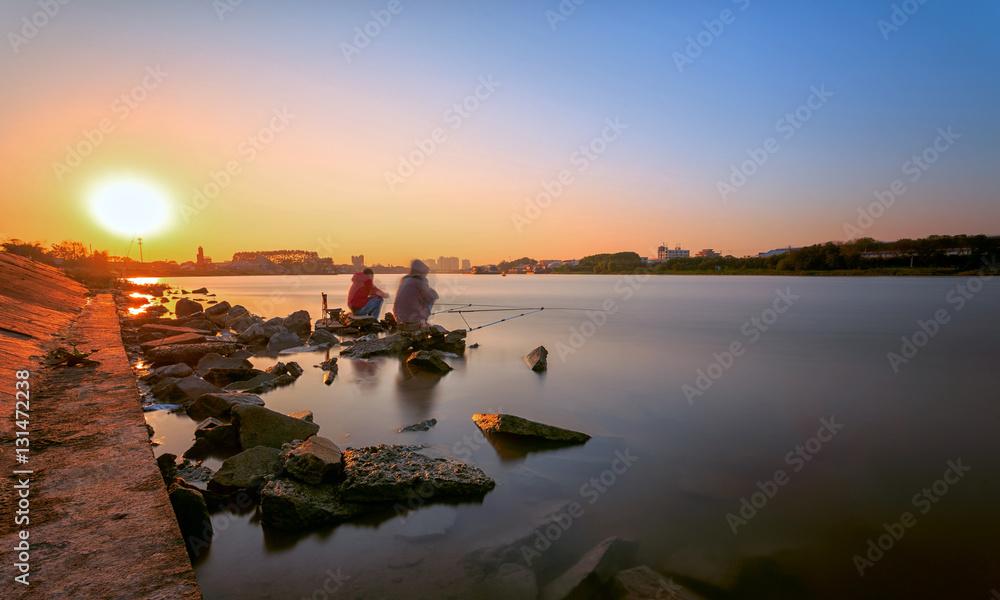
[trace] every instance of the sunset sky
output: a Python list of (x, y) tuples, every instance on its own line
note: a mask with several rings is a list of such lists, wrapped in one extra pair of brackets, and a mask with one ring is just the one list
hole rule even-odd
[[(5, 45), (0, 51), (0, 178), (4, 200), (0, 236), (53, 243), (70, 238), (124, 256), (133, 230), (144, 237), (144, 260), (193, 260), (199, 244), (218, 262), (240, 250), (312, 249), (341, 263), (362, 252), (370, 262), (402, 264), (414, 257), (459, 256), (480, 264), (526, 255), (543, 260), (630, 249), (648, 257), (659, 243), (738, 255), (852, 237), (845, 223), (876, 239), (967, 233), (1000, 234), (997, 167), (1000, 154), (999, 2), (982, 0), (964, 2), (852, 0), (801, 3), (742, 0), (643, 2), (589, 0), (492, 2), (168, 0), (5, 0), (0, 6)], [(898, 179), (900, 195), (859, 224), (859, 214)], [(162, 213), (146, 206), (160, 197)]]

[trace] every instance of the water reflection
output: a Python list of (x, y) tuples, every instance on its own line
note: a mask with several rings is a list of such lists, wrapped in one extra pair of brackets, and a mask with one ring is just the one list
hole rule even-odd
[(445, 374), (424, 372), (410, 367), (404, 359), (399, 361), (399, 370), (396, 380), (396, 384), (398, 392), (397, 397), (406, 414), (410, 416), (414, 421), (420, 421), (430, 418), (436, 394), (437, 385)]

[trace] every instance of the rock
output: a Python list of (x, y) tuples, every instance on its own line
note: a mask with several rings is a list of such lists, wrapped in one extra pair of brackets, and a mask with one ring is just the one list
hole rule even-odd
[(442, 537), (453, 527), (457, 519), (458, 511), (453, 507), (445, 505), (437, 505), (422, 508), (406, 515), (403, 525), (395, 537), (401, 539), (412, 542), (421, 542)]
[[(253, 325), (245, 330), (238, 336), (237, 340), (241, 343), (249, 345), (266, 345), (273, 336), (279, 333), (288, 333), (284, 326), (279, 323), (274, 323), (273, 319), (265, 323), (258, 323)], [(297, 337), (294, 345), (298, 345), (300, 342)]]
[(212, 450), (217, 450), (226, 451), (239, 449), (239, 442), (236, 428), (231, 423), (225, 423), (213, 417), (208, 417), (197, 425), (194, 434), (196, 439), (205, 439), (210, 445)]
[(157, 368), (150, 371), (142, 376), (141, 380), (148, 383), (153, 384), (157, 383), (168, 377), (181, 378), (192, 375), (193, 371), (190, 366), (182, 363)]
[(176, 319), (175, 321), (177, 325), (184, 327), (192, 328), (211, 332), (215, 332), (215, 325), (203, 312), (197, 312), (186, 317)]
[(199, 312), (203, 312), (203, 306), (199, 303), (189, 299), (182, 298), (177, 301), (176, 306), (174, 311), (178, 318), (183, 317)]
[(311, 346), (330, 347), (339, 344), (339, 339), (333, 334), (328, 331), (321, 329), (317, 329), (311, 333), (306, 344)]
[(314, 486), (288, 478), (273, 478), (262, 488), (260, 501), (261, 519), (268, 526), (284, 530), (303, 530), (341, 522), (362, 514), (371, 508), (359, 504), (343, 501), (336, 487), (327, 485), (321, 486)]
[(284, 458), (281, 450), (272, 447), (256, 446), (243, 451), (225, 460), (210, 480), (209, 485), (212, 489), (227, 492), (235, 490), (255, 487), (263, 482), (264, 477), (276, 473), (281, 469)]
[(270, 373), (264, 372), (254, 376), (248, 380), (234, 382), (225, 386), (223, 389), (227, 392), (243, 392), (251, 394), (261, 394), (280, 386), (295, 382), (293, 377), (286, 375), (280, 377)]
[(318, 485), (325, 480), (331, 480), (340, 474), (342, 470), (341, 455), (340, 449), (329, 439), (314, 435), (306, 440), (301, 444), (286, 453), (284, 466), (286, 471), (292, 476), (307, 483)]
[(202, 357), (210, 353), (214, 353), (227, 356), (240, 349), (241, 345), (234, 342), (209, 342), (205, 343), (162, 346), (151, 349), (146, 355), (145, 359), (155, 367), (179, 363), (184, 363), (194, 367)]
[[(335, 380), (337, 374), (337, 370), (335, 369), (333, 370), (327, 371), (324, 375), (323, 381), (324, 385), (330, 386)], [(333, 366), (336, 367), (336, 365)]]
[(397, 322), (392, 312), (387, 312), (384, 316), (384, 321), (387, 327), (391, 328), (395, 328), (397, 326)]
[(220, 388), (194, 375), (182, 378), (166, 378), (152, 388), (151, 393), (160, 402), (186, 405), (193, 402), (202, 395), (223, 392)]
[(294, 333), (286, 331), (284, 332), (278, 332), (269, 338), (266, 348), (268, 353), (275, 354), (285, 349), (295, 347), (302, 344), (301, 339)]
[(346, 327), (363, 329), (371, 326), (377, 324), (377, 319), (373, 316), (367, 315), (361, 316), (357, 316), (349, 312), (341, 312), (339, 316), (340, 322)]
[(223, 416), (230, 412), (233, 407), (241, 405), (251, 405), (264, 406), (263, 400), (257, 395), (246, 393), (223, 393), (216, 393), (204, 394), (187, 407), (186, 411), (189, 416), (196, 419)]
[(320, 346), (312, 346), (306, 345), (304, 346), (297, 346), (280, 350), (276, 353), (280, 356), (303, 353), (307, 353), (323, 351), (325, 349)]
[(358, 342), (341, 352), (340, 355), (348, 358), (367, 358), (379, 355), (396, 355), (401, 354), (408, 350), (411, 344), (410, 340), (404, 336), (398, 335), (390, 335), (373, 341)]
[(311, 322), (311, 318), (307, 310), (300, 310), (292, 313), (283, 319), (283, 324), (288, 331), (299, 335), (308, 336), (312, 329)]
[[(208, 483), (213, 473), (209, 468), (204, 466), (199, 462), (193, 463), (186, 459), (179, 465), (177, 465), (177, 477), (182, 479), (187, 482), (195, 481)], [(202, 494), (207, 504), (211, 506), (209, 497), (202, 489)]]
[(302, 420), (311, 423), (313, 422), (313, 412), (307, 410), (303, 411), (298, 411), (287, 414), (290, 417)]
[(425, 420), (415, 424), (404, 427), (398, 430), (398, 432), (406, 432), (427, 431), (433, 426), (437, 424), (437, 420), (432, 418), (432, 419)]
[(682, 589), (647, 566), (643, 565), (617, 573), (613, 579), (613, 588), (615, 592), (615, 597), (620, 600), (642, 600), (651, 599), (674, 600), (686, 600), (675, 589)]
[(547, 370), (547, 361), (548, 351), (543, 346), (539, 346), (523, 358), (531, 370), (541, 373)]
[(431, 372), (444, 373), (452, 370), (452, 367), (445, 362), (440, 351), (434, 350), (420, 350), (411, 354), (406, 361), (407, 365), (411, 366), (418, 369)]
[(202, 330), (190, 327), (185, 327), (173, 325), (168, 325), (160, 323), (147, 323), (138, 328), (139, 341), (143, 342), (185, 334), (209, 335), (213, 334), (211, 330)]
[(324, 361), (319, 365), (322, 370), (329, 371), (337, 371), (338, 367), (337, 363), (338, 359), (337, 357), (332, 357), (325, 361)]
[(199, 373), (204, 373), (214, 368), (221, 369), (240, 369), (249, 370), (253, 369), (253, 364), (244, 358), (229, 357), (225, 357), (215, 353), (209, 353), (200, 358), (195, 368)]
[(204, 312), (208, 317), (223, 315), (227, 315), (231, 308), (232, 308), (229, 302), (223, 301), (215, 304), (205, 309)]
[(296, 378), (300, 377), (304, 373), (304, 369), (296, 362), (292, 361), (286, 364), (286, 372)]
[(145, 353), (154, 348), (175, 344), (193, 344), (204, 343), (207, 341), (206, 336), (192, 333), (187, 333), (146, 342), (140, 343), (140, 350)]
[(223, 388), (231, 383), (249, 380), (263, 372), (256, 369), (236, 369), (212, 368), (202, 375), (204, 380), (215, 385)]
[(176, 455), (168, 453), (165, 453), (156, 458), (157, 465), (165, 481), (169, 481), (177, 476)]
[(275, 448), (281, 448), (282, 444), (298, 440), (305, 440), (318, 432), (320, 426), (258, 406), (242, 405), (232, 408), (232, 422), (238, 428), (241, 447), (247, 449), (260, 445)]
[(240, 349), (230, 355), (229, 358), (247, 359), (256, 357), (255, 353), (245, 349)]
[(580, 443), (586, 442), (591, 436), (586, 434), (539, 423), (509, 414), (477, 414), (473, 415), (472, 420), (486, 433), (501, 433), (520, 436), (532, 437), (561, 442)]
[(589, 552), (572, 567), (543, 589), (540, 596), (541, 600), (562, 600), (573, 597), (583, 597), (596, 596), (621, 568), (634, 561), (638, 543), (610, 536)]
[(516, 563), (503, 563), (495, 573), (489, 576), (482, 582), (475, 586), (474, 590), (470, 596), (480, 600), (505, 600), (513, 598), (538, 598), (538, 587), (535, 574), (524, 565)]
[(200, 491), (180, 479), (170, 486), (168, 490), (168, 495), (179, 525), (182, 536), (186, 543), (189, 554), (192, 558), (196, 558), (210, 543), (214, 533), (210, 518), (205, 501)]
[(345, 480), (341, 487), (341, 495), (345, 500), (367, 502), (388, 502), (405, 499), (419, 488), (421, 497), (445, 498), (467, 496), (482, 496), (494, 487), (496, 483), (479, 468), (446, 458), (431, 458), (416, 452), (404, 446), (392, 445), (380, 445), (355, 449), (349, 448), (342, 453)]
[(208, 294), (208, 292), (207, 288), (203, 287), (190, 291), (191, 294)]

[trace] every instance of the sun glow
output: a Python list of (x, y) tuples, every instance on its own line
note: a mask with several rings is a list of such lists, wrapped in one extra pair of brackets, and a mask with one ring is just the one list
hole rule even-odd
[(129, 176), (117, 176), (102, 181), (95, 185), (88, 194), (91, 212), (95, 219), (105, 228), (124, 237), (154, 233), (161, 230), (171, 223), (170, 199), (167, 194), (154, 184), (140, 178)]

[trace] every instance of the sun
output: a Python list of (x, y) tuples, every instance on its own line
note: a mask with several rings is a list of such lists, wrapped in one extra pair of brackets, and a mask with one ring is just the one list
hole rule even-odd
[(170, 199), (167, 193), (149, 181), (133, 176), (116, 176), (100, 182), (92, 187), (88, 194), (91, 213), (98, 223), (108, 230), (127, 238), (136, 235), (144, 235), (158, 232), (169, 225), (171, 220)]

